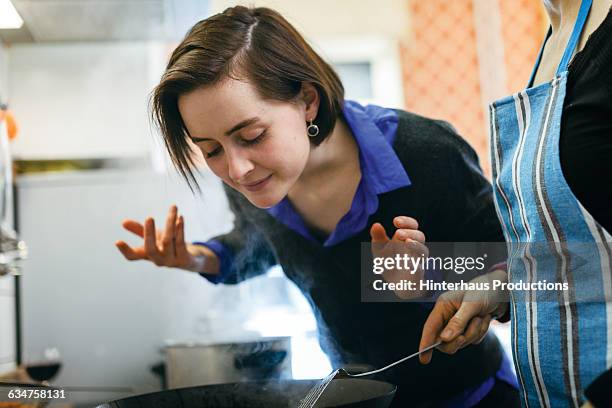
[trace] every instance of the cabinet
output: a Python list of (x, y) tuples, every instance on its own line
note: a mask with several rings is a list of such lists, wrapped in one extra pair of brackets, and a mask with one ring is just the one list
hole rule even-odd
[(153, 140), (150, 130), (148, 114), (148, 95), (158, 77), (156, 67), (163, 62), (154, 63), (156, 46), (151, 43), (78, 43), (24, 44), (12, 46), (8, 52), (9, 62), (6, 68), (6, 77), (11, 106), (20, 124), (20, 135), (13, 144), (14, 158), (34, 160), (41, 159), (139, 157), (147, 156)]

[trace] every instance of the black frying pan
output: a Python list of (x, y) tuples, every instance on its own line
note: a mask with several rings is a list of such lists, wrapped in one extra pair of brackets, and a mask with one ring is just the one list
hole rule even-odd
[[(289, 380), (268, 382), (258, 381), (228, 384), (210, 385), (176, 389), (157, 392), (130, 397), (102, 404), (96, 408), (206, 408), (210, 407), (229, 408), (280, 408), (297, 407), (300, 401), (318, 381), (305, 381)], [(387, 408), (391, 403), (397, 387), (389, 383), (375, 380), (361, 379), (338, 379), (331, 382), (321, 398), (315, 407), (369, 408)]]

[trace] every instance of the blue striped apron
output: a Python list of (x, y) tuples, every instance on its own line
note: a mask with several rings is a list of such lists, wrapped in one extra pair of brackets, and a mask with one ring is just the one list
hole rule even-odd
[(554, 79), (550, 82), (532, 87), (533, 80), (542, 56), (543, 46), (527, 89), (493, 103), (490, 108), (492, 166), (495, 203), (509, 249), (508, 270), (510, 283), (543, 281), (569, 284), (569, 290), (551, 291), (511, 291), (512, 345), (517, 376), (522, 387), (522, 403), (528, 407), (579, 407), (584, 400), (583, 390), (600, 374), (612, 366), (612, 289), (611, 278), (612, 238), (584, 208), (572, 192), (563, 175), (559, 155), (559, 136), (568, 72), (568, 64), (576, 48), (593, 0), (582, 0), (575, 25)]

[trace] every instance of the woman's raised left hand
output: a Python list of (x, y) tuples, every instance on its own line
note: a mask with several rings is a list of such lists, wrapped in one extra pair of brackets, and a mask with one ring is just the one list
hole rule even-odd
[[(426, 240), (425, 234), (419, 230), (419, 226), (417, 220), (413, 218), (405, 216), (398, 216), (393, 219), (393, 225), (397, 228), (393, 234), (392, 239), (388, 236), (384, 226), (379, 223), (374, 223), (370, 229), (371, 241), (371, 248), (373, 257), (394, 258), (398, 255), (402, 256), (415, 257), (428, 256), (429, 252), (425, 244)], [(392, 283), (407, 280), (413, 281), (418, 283), (421, 279), (424, 271), (420, 268), (414, 271), (391, 269), (387, 269), (382, 275), (385, 281)], [(394, 294), (403, 299), (413, 298), (421, 296), (421, 291), (415, 290), (396, 290)]]

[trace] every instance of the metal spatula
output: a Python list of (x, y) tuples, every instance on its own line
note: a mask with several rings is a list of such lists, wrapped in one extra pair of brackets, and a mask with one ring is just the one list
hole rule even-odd
[(305, 398), (300, 401), (298, 408), (313, 408), (323, 394), (325, 390), (334, 379), (362, 377), (368, 376), (382, 372), (392, 367), (432, 349), (440, 345), (443, 342), (439, 341), (421, 350), (381, 368), (361, 373), (357, 373), (353, 374), (348, 372), (343, 368), (337, 369), (331, 373), (309, 391)]

